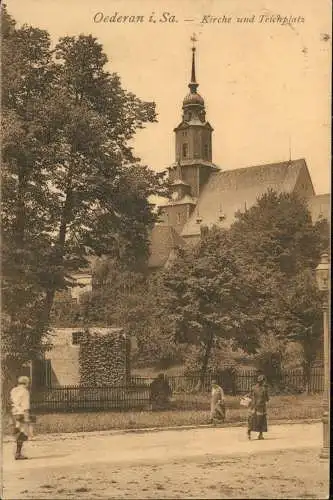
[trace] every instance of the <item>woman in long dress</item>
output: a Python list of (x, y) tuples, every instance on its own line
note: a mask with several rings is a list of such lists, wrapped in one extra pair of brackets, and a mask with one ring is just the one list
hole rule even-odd
[(264, 439), (263, 434), (265, 432), (267, 432), (267, 413), (266, 404), (269, 400), (268, 392), (266, 382), (264, 375), (260, 375), (257, 380), (257, 384), (253, 387), (251, 393), (250, 392), (251, 404), (249, 409), (248, 430), (248, 438), (251, 439), (251, 431), (258, 432), (258, 439)]
[(224, 422), (225, 418), (225, 407), (224, 392), (221, 386), (218, 385), (216, 380), (212, 381), (211, 404), (211, 423), (220, 422)]

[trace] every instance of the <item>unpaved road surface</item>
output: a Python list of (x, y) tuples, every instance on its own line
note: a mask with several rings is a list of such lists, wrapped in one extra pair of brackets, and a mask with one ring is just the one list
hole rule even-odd
[(136, 434), (118, 434), (99, 433), (79, 435), (72, 434), (61, 440), (49, 435), (45, 440), (33, 441), (27, 444), (26, 451), (30, 459), (26, 461), (13, 461), (13, 443), (4, 443), (3, 492), (2, 498), (10, 500), (31, 499), (103, 498), (107, 499), (140, 498), (298, 498), (328, 498), (328, 463), (319, 460), (318, 456), (322, 437), (321, 424), (271, 425), (265, 441), (247, 440), (245, 429), (240, 427), (151, 432)]

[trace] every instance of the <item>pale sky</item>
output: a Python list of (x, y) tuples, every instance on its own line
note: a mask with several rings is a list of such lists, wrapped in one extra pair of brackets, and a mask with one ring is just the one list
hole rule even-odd
[[(191, 43), (190, 37), (194, 31), (197, 35), (197, 79), (200, 85), (198, 91), (205, 99), (207, 118), (213, 127), (213, 160), (222, 170), (288, 160), (290, 144), (292, 159), (305, 157), (317, 193), (330, 192), (330, 171), (331, 3), (327, 0), (205, 0), (7, 0), (8, 9), (19, 25), (26, 23), (48, 30), (54, 41), (64, 35), (93, 34), (102, 43), (109, 60), (108, 69), (120, 75), (123, 87), (145, 100), (154, 100), (157, 106), (158, 122), (139, 132), (134, 142), (135, 150), (144, 163), (156, 170), (163, 170), (174, 161), (174, 128), (180, 122), (182, 101), (187, 93), (190, 74)], [(93, 18), (99, 19), (119, 15), (144, 16), (143, 23), (94, 22)], [(304, 18), (304, 23), (299, 22), (288, 25), (270, 22), (259, 23), (260, 15)], [(147, 22), (153, 11), (158, 19), (165, 11), (176, 17), (177, 23)], [(231, 16), (232, 23), (201, 23), (203, 16)], [(241, 24), (235, 21), (240, 16), (254, 17), (254, 23)]]

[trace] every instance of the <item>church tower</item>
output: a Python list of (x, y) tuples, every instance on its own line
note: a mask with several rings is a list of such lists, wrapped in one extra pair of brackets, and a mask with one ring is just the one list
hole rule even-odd
[[(182, 111), (182, 122), (174, 129), (175, 135), (175, 162), (169, 169), (170, 180), (175, 180), (179, 174), (179, 165), (181, 173), (181, 179), (190, 186), (192, 197), (198, 197), (211, 172), (218, 169), (212, 162), (212, 135), (213, 129), (206, 119), (206, 114), (204, 100), (197, 91), (199, 85), (196, 80), (196, 74), (195, 61), (196, 49), (193, 44), (192, 51), (192, 56), (191, 79), (188, 85), (190, 91), (183, 100)], [(194, 43), (196, 40), (194, 36), (191, 39)]]
[(204, 100), (197, 91), (199, 85), (196, 80), (196, 70), (195, 63), (196, 49), (194, 44), (196, 40), (194, 35), (191, 39), (193, 43), (192, 52), (191, 77), (189, 86), (189, 92), (183, 100), (182, 111), (182, 122), (174, 129), (175, 135), (175, 162), (168, 168), (170, 180), (173, 186), (173, 191), (170, 202), (162, 208), (164, 223), (171, 225), (180, 232), (183, 226), (192, 213), (203, 188), (212, 172), (219, 170), (212, 162), (212, 135), (213, 129), (206, 119), (206, 114)]

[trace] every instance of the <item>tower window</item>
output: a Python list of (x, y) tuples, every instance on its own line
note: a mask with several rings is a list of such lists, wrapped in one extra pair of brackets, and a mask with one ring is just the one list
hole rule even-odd
[(177, 223), (180, 224), (181, 222), (181, 214), (179, 211), (177, 214)]
[(182, 148), (182, 154), (183, 158), (187, 158), (188, 154), (188, 145), (187, 143), (183, 143)]
[(209, 153), (209, 148), (208, 144), (205, 144), (204, 147), (204, 158), (208, 159)]

